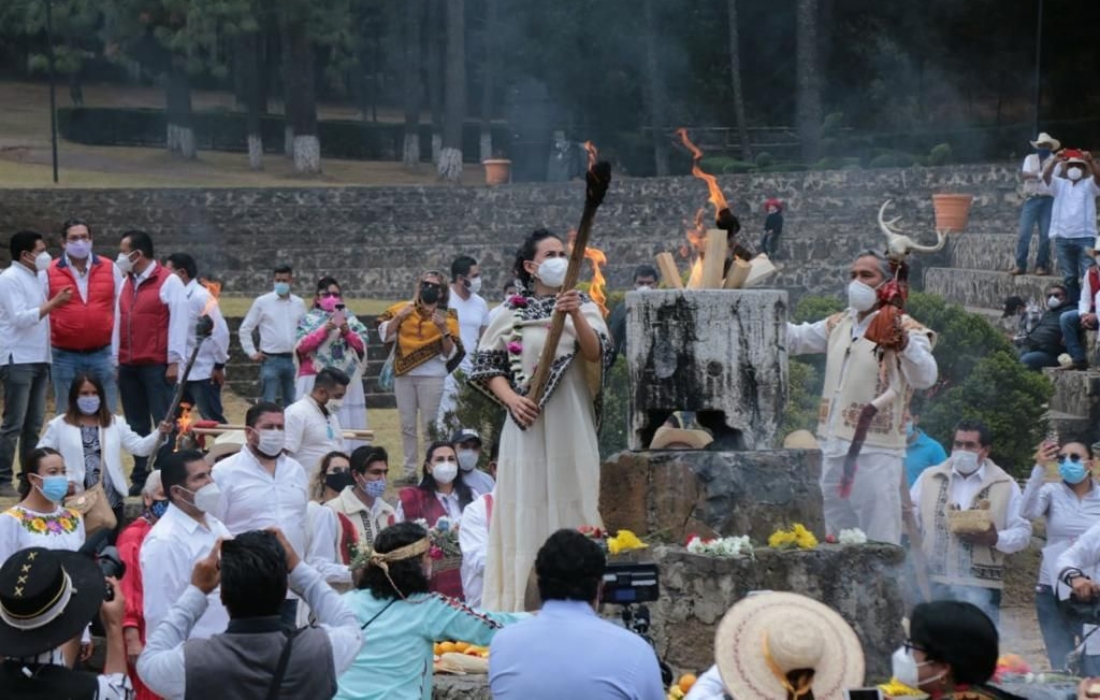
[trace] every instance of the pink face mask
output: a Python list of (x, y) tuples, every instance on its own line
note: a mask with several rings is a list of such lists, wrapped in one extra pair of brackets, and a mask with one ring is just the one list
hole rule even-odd
[(318, 302), (321, 309), (329, 313), (333, 313), (340, 300), (336, 297), (323, 297)]

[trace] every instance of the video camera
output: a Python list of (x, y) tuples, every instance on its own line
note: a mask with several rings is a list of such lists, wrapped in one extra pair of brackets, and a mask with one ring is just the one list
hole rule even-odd
[[(656, 650), (656, 646), (653, 640), (648, 634), (651, 622), (650, 610), (644, 603), (657, 601), (659, 597), (659, 569), (655, 563), (608, 563), (603, 578), (602, 602), (622, 606), (620, 617), (625, 628), (637, 634), (649, 643)], [(671, 668), (658, 656), (662, 677), (665, 687), (669, 686), (673, 679)]]
[[(126, 568), (125, 563), (121, 559), (117, 548), (110, 544), (111, 531), (107, 529), (101, 529), (95, 534), (88, 538), (84, 545), (79, 549), (80, 553), (88, 556), (95, 560), (105, 578), (114, 578), (120, 581), (125, 574)], [(105, 582), (105, 600), (110, 601), (114, 599), (114, 591), (110, 584)]]

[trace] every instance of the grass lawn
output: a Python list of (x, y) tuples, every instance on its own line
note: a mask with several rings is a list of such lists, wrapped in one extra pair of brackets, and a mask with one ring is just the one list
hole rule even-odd
[[(380, 314), (397, 301), (374, 299), (351, 298), (344, 300), (348, 307), (358, 316), (370, 316)], [(220, 296), (219, 301), (219, 306), (224, 317), (229, 318), (242, 318), (246, 315), (254, 300), (254, 297)], [(297, 290), (298, 294), (302, 295), (302, 290)]]

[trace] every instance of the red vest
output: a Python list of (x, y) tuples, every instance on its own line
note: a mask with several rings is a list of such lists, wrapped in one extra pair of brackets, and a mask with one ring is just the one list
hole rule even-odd
[(1091, 298), (1089, 300), (1089, 312), (1095, 314), (1097, 310), (1096, 301), (1096, 296), (1100, 291), (1100, 268), (1093, 266), (1088, 269), (1087, 274)]
[(426, 521), (429, 527), (433, 527), (440, 518), (447, 516), (447, 512), (433, 493), (426, 492), (417, 486), (400, 489), (399, 496), (405, 521), (412, 522), (418, 519), (422, 519)]
[(76, 352), (101, 349), (110, 345), (114, 322), (115, 280), (113, 264), (108, 260), (92, 255), (89, 261), (87, 302), (82, 298), (77, 287), (75, 272), (64, 256), (52, 262), (47, 271), (49, 299), (66, 287), (72, 287), (72, 297), (68, 303), (53, 310), (49, 316), (52, 346), (59, 349)]
[(158, 264), (152, 274), (134, 289), (134, 276), (128, 275), (123, 285), (119, 299), (120, 328), (119, 349), (119, 365), (166, 364), (168, 355), (169, 308), (160, 300), (160, 289), (171, 274), (164, 266)]

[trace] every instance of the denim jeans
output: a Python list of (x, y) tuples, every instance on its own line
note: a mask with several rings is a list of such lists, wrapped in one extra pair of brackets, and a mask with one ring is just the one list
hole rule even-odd
[(0, 484), (10, 484), (13, 476), (13, 467), (17, 446), (22, 464), (26, 465), (26, 458), (36, 446), (44, 421), (49, 373), (49, 363), (20, 363), (0, 366), (0, 379), (4, 392), (3, 416), (0, 425)]
[[(125, 418), (130, 427), (140, 435), (148, 435), (166, 416), (172, 400), (174, 386), (166, 380), (165, 374), (167, 366), (163, 364), (150, 364), (148, 365), (120, 365), (118, 372), (118, 386)], [(148, 474), (147, 465), (147, 458), (135, 456), (131, 481), (132, 485), (143, 485)], [(158, 461), (167, 457), (172, 451), (172, 440), (168, 438), (157, 455)]]
[(1059, 268), (1063, 276), (1063, 280), (1067, 290), (1067, 303), (1076, 305), (1079, 299), (1081, 291), (1081, 281), (1087, 272), (1088, 268), (1094, 264), (1092, 257), (1085, 253), (1085, 248), (1092, 248), (1095, 241), (1094, 237), (1070, 238), (1055, 238), (1055, 246)]
[(115, 413), (117, 403), (117, 386), (111, 356), (111, 349), (109, 346), (95, 352), (83, 353), (69, 351), (55, 347), (52, 349), (53, 357), (51, 374), (57, 414), (64, 413), (68, 407), (68, 397), (72, 381), (78, 373), (88, 373), (97, 378), (102, 384), (106, 395), (104, 399), (109, 412)]
[(185, 393), (186, 397), (190, 398), (192, 403), (206, 420), (213, 420), (223, 424), (227, 423), (223, 410), (221, 395), (221, 387), (214, 384), (210, 378), (204, 380), (188, 381)]
[(295, 393), (296, 371), (292, 357), (267, 356), (263, 361), (261, 368), (261, 394), (264, 401), (275, 402), (277, 395), (281, 394), (282, 405), (286, 407), (295, 401)]
[(1026, 271), (1027, 267), (1031, 237), (1033, 228), (1038, 225), (1039, 235), (1036, 267), (1049, 270), (1050, 265), (1049, 232), (1053, 207), (1053, 196), (1027, 198), (1023, 204), (1020, 213), (1018, 240), (1016, 250), (1016, 268)]
[(1040, 585), (1036, 589), (1035, 605), (1038, 620), (1051, 668), (1055, 670), (1065, 670), (1066, 657), (1075, 647), (1077, 638), (1081, 632), (1081, 626), (1074, 624), (1065, 617), (1058, 606), (1056, 595), (1049, 586)]
[(1047, 352), (1035, 350), (1023, 353), (1020, 357), (1021, 362), (1027, 366), (1032, 371), (1040, 371), (1046, 367), (1054, 367), (1058, 366), (1058, 361), (1056, 356)]
[(1075, 309), (1061, 314), (1059, 321), (1067, 352), (1075, 362), (1085, 362), (1087, 358), (1083, 335), (1083, 331), (1081, 327), (1079, 311)]

